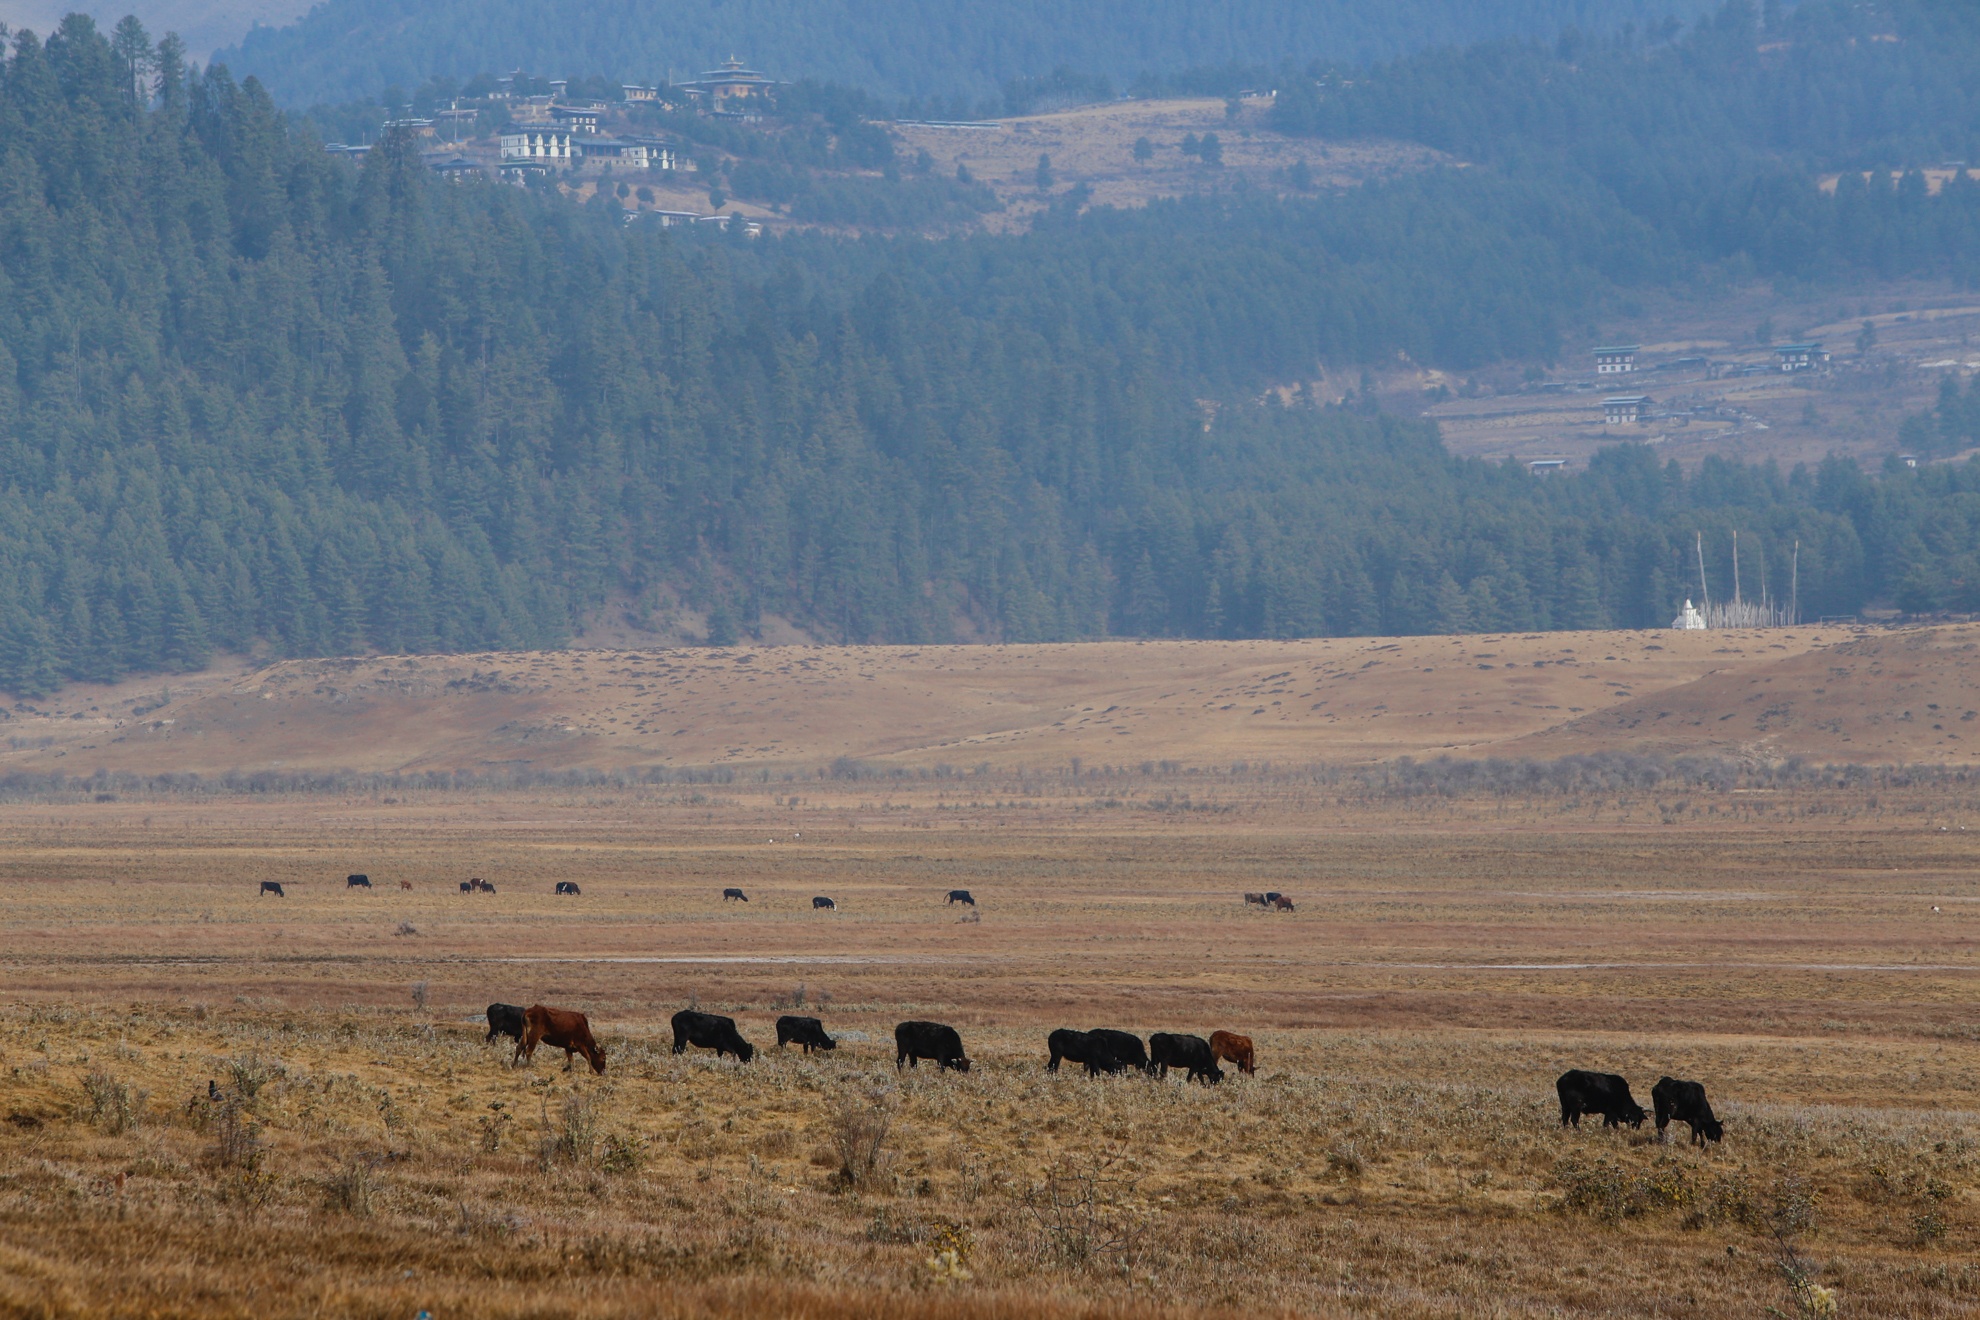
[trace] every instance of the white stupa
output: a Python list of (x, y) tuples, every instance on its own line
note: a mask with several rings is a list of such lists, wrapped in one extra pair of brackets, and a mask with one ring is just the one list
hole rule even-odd
[(1691, 600), (1687, 599), (1679, 616), (1673, 620), (1670, 628), (1684, 630), (1704, 630), (1707, 626), (1703, 614), (1696, 608)]

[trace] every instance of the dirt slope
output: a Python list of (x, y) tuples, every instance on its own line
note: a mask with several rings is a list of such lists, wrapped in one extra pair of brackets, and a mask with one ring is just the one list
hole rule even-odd
[(1629, 707), (1703, 681), (1745, 682), (1771, 665), (1851, 636), (1835, 628), (1764, 633), (1625, 632), (1241, 642), (1115, 642), (1029, 646), (698, 649), (552, 652), (298, 661), (111, 688), (74, 687), (48, 703), (21, 703), (9, 712), (0, 766), (84, 773), (98, 768), (209, 773), (238, 769), (391, 771), (734, 764), (814, 766), (839, 756), (925, 765), (1101, 764), (1353, 761), (1499, 750), (1590, 714)]
[(1619, 703), (1538, 734), (1508, 742), (1506, 753), (1548, 757), (1596, 749), (1713, 752), (1770, 756), (1803, 755), (1817, 761), (1876, 763), (1914, 762), (1961, 763), (1973, 761), (1980, 750), (1980, 624), (1871, 634), (1783, 658), (1766, 666), (1730, 667), (1680, 687)]

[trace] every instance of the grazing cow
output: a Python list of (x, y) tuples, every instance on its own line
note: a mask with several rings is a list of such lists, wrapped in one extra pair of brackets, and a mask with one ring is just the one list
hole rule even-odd
[(464, 887), (472, 892), (477, 892), (481, 890), (485, 883), (481, 878), (476, 877), (469, 880)]
[(1087, 1033), (1097, 1046), (1105, 1050), (1122, 1069), (1130, 1068), (1146, 1072), (1149, 1066), (1148, 1055), (1141, 1039), (1132, 1033), (1110, 1029), (1095, 1029)]
[(516, 1049), (516, 1060), (532, 1060), (537, 1044), (542, 1043), (565, 1050), (567, 1071), (571, 1068), (573, 1055), (583, 1055), (595, 1072), (601, 1075), (606, 1071), (605, 1051), (594, 1041), (586, 1016), (580, 1012), (552, 1008), (537, 1004), (528, 1008), (524, 1015), (524, 1030)]
[(1090, 1076), (1121, 1071), (1123, 1066), (1107, 1048), (1104, 1042), (1095, 1039), (1095, 1033), (1062, 1028), (1052, 1031), (1048, 1037), (1048, 1071), (1056, 1073), (1062, 1060), (1068, 1060), (1084, 1066)]
[(399, 884), (401, 890), (409, 891), (413, 889), (413, 886), (411, 882), (402, 880)]
[(690, 1010), (682, 1010), (671, 1017), (674, 1040), (672, 1052), (677, 1055), (685, 1052), (689, 1044), (714, 1049), (718, 1058), (727, 1053), (733, 1053), (740, 1062), (747, 1063), (754, 1057), (754, 1047), (742, 1038), (732, 1018)]
[(372, 887), (367, 874), (349, 874), (347, 878), (347, 888), (356, 888), (360, 887), (368, 889)]
[(1627, 1081), (1619, 1075), (1605, 1074), (1576, 1069), (1565, 1072), (1556, 1080), (1561, 1109), (1561, 1125), (1578, 1127), (1582, 1114), (1601, 1114), (1606, 1128), (1626, 1124), (1639, 1129), (1647, 1115), (1631, 1096)]
[(262, 881), (260, 885), (258, 896), (272, 894), (279, 897), (286, 897), (282, 884), (274, 881)]
[(1288, 912), (1295, 911), (1295, 906), (1292, 900), (1286, 896), (1281, 894), (1272, 898), (1271, 902), (1274, 910)]
[(1254, 892), (1245, 892), (1243, 896), (1245, 906), (1256, 905), (1262, 908), (1269, 906), (1269, 901), (1265, 894)]
[(1680, 1081), (1667, 1076), (1660, 1079), (1652, 1091), (1656, 1128), (1661, 1138), (1672, 1119), (1684, 1122), (1691, 1128), (1690, 1143), (1702, 1146), (1708, 1141), (1716, 1143), (1723, 1139), (1723, 1126), (1713, 1113), (1701, 1084), (1694, 1081)]
[(1212, 1033), (1208, 1041), (1214, 1059), (1231, 1062), (1243, 1073), (1249, 1075), (1255, 1074), (1254, 1044), (1249, 1037), (1220, 1030)]
[(836, 903), (830, 897), (820, 896), (815, 896), (812, 900), (812, 906), (814, 910), (836, 910)]
[(1264, 897), (1267, 905), (1274, 903), (1283, 895), (1278, 891), (1266, 891)]
[(526, 1010), (520, 1006), (500, 1003), (492, 1003), (487, 1006), (486, 1015), (488, 1027), (485, 1043), (491, 1043), (499, 1036), (507, 1036), (520, 1043), (524, 1034)]
[(462, 893), (472, 892), (475, 887), (473, 883), (469, 882), (460, 882), (459, 889)]
[(489, 882), (483, 881), (481, 885), (481, 892), (485, 894), (492, 894), (496, 893), (496, 886)]
[(749, 901), (741, 888), (729, 887), (722, 890), (722, 897), (724, 902), (733, 900), (745, 902)]
[(895, 1032), (897, 1051), (897, 1071), (903, 1064), (918, 1068), (918, 1061), (925, 1058), (936, 1061), (939, 1067), (967, 1073), (972, 1065), (965, 1055), (959, 1035), (952, 1026), (924, 1021), (907, 1021), (897, 1025)]
[(959, 902), (972, 907), (976, 905), (972, 894), (967, 889), (953, 889), (948, 892), (946, 903), (951, 905)]
[(815, 1048), (828, 1051), (836, 1049), (836, 1040), (826, 1033), (819, 1019), (805, 1016), (783, 1015), (776, 1022), (777, 1042), (780, 1049), (790, 1043), (799, 1043), (807, 1055)]
[(556, 882), (555, 889), (555, 894), (577, 896), (581, 895), (581, 890), (576, 882)]
[(1207, 1085), (1222, 1082), (1224, 1074), (1217, 1066), (1209, 1043), (1199, 1036), (1167, 1033), (1156, 1033), (1148, 1040), (1151, 1064), (1165, 1079), (1171, 1067), (1187, 1069), (1188, 1080), (1201, 1080)]

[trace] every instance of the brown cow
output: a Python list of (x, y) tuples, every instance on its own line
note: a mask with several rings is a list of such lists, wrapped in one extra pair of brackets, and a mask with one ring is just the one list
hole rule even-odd
[(1264, 893), (1250, 892), (1245, 892), (1243, 898), (1246, 906), (1255, 905), (1262, 907), (1268, 906), (1268, 900)]
[(586, 1016), (581, 1012), (552, 1008), (537, 1004), (524, 1011), (524, 1032), (517, 1045), (512, 1065), (521, 1060), (531, 1060), (539, 1042), (562, 1049), (566, 1052), (565, 1070), (571, 1069), (573, 1054), (583, 1054), (597, 1075), (606, 1072), (605, 1052), (594, 1040)]
[(1220, 1030), (1212, 1033), (1209, 1042), (1213, 1058), (1230, 1062), (1245, 1074), (1255, 1074), (1254, 1046), (1249, 1037)]
[(398, 883), (401, 890), (411, 890), (413, 887), (412, 882), (403, 880)]
[(1282, 894), (1272, 898), (1272, 906), (1274, 910), (1290, 912), (1295, 910), (1293, 901), (1288, 897)]

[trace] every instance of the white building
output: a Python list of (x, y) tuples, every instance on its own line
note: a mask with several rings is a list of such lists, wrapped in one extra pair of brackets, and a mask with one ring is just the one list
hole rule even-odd
[(1686, 599), (1680, 615), (1674, 619), (1670, 627), (1679, 630), (1704, 630), (1707, 626), (1704, 616), (1694, 605), (1690, 599)]
[(541, 162), (570, 161), (573, 155), (571, 130), (559, 125), (508, 125), (500, 134), (500, 155), (503, 162), (537, 161)]
[(1618, 374), (1631, 373), (1636, 370), (1636, 357), (1641, 346), (1635, 345), (1596, 346), (1592, 351), (1595, 361), (1597, 374)]
[(1604, 416), (1606, 425), (1623, 425), (1640, 423), (1648, 419), (1651, 401), (1647, 396), (1614, 396), (1604, 400)]

